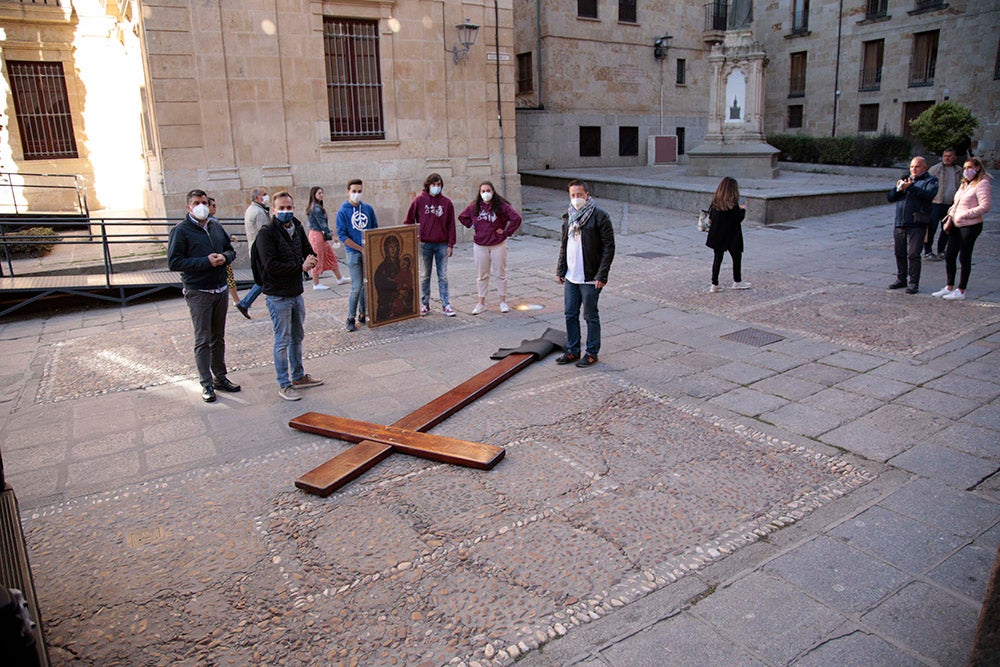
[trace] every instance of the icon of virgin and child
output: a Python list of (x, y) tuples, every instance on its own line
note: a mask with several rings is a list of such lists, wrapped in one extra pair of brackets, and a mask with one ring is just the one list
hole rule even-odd
[(374, 281), (377, 301), (376, 308), (376, 320), (381, 321), (389, 320), (409, 314), (414, 310), (413, 300), (414, 296), (413, 259), (409, 254), (401, 256), (402, 243), (396, 234), (388, 234), (382, 241), (383, 260), (375, 270)]

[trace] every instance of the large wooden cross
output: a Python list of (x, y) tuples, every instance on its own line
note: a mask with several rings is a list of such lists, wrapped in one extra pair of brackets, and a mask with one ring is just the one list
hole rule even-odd
[(502, 357), (497, 363), (388, 426), (311, 412), (290, 420), (289, 426), (296, 429), (357, 443), (352, 447), (298, 478), (294, 485), (309, 493), (326, 496), (361, 475), (396, 451), (436, 461), (489, 470), (505, 456), (504, 448), (493, 445), (458, 440), (424, 433), (504, 381), (554, 350), (564, 346), (565, 334), (549, 329), (539, 339), (523, 341), (519, 348), (498, 351), (493, 357)]

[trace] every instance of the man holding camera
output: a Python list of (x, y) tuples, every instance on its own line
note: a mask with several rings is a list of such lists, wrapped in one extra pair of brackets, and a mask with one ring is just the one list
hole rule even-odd
[(933, 200), (939, 188), (938, 179), (928, 173), (927, 161), (920, 155), (911, 160), (908, 175), (898, 181), (888, 194), (888, 201), (896, 203), (894, 230), (894, 246), (897, 268), (897, 280), (889, 286), (889, 290), (904, 288), (907, 294), (914, 294), (918, 292), (921, 269), (921, 252), (926, 230), (930, 217)]

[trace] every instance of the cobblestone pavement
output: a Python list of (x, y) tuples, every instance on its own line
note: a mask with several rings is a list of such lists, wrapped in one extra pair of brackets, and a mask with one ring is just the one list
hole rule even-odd
[[(245, 388), (208, 407), (198, 399), (190, 355), (190, 320), (179, 297), (121, 308), (85, 308), (2, 322), (0, 442), (9, 479), (20, 500), (53, 662), (84, 665), (227, 664), (492, 665), (803, 664), (956, 664), (966, 657), (989, 570), (1000, 543), (1000, 383), (1000, 278), (995, 215), (977, 247), (968, 301), (957, 303), (884, 291), (893, 268), (888, 206), (798, 222), (778, 229), (747, 225), (746, 290), (707, 294), (710, 255), (688, 215), (606, 201), (612, 215), (628, 224), (601, 305), (605, 336), (600, 365), (583, 370), (540, 361), (439, 425), (433, 432), (505, 446), (508, 456), (492, 471), (476, 471), (395, 455), (328, 499), (300, 493), (291, 481), (349, 445), (286, 428), (287, 420), (310, 409), (388, 424), (489, 365), (488, 353), (562, 325), (561, 289), (553, 279), (556, 242), (527, 236), (511, 240), (511, 311), (469, 315), (476, 299), (470, 246), (458, 247), (449, 268), (456, 318), (433, 315), (351, 334), (343, 330), (347, 285), (308, 294), (306, 369), (328, 381), (296, 404), (280, 401), (270, 362), (271, 330), (263, 306), (249, 322), (233, 313), (227, 338), (231, 376)], [(562, 194), (525, 187), (525, 208), (554, 214), (564, 205)], [(944, 279), (941, 263), (925, 263), (925, 293)]]

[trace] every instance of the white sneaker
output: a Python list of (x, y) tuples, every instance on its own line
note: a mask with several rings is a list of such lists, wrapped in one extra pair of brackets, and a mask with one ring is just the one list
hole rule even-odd
[(718, 293), (723, 291), (722, 287), (718, 285), (711, 285), (709, 291), (711, 293)]
[(966, 297), (964, 293), (958, 289), (956, 289), (942, 297), (945, 300), (964, 300)]
[(301, 395), (295, 388), (291, 386), (279, 388), (278, 392), (279, 396), (285, 400), (290, 401), (297, 401), (301, 399)]
[(452, 317), (456, 315), (456, 311), (449, 305), (451, 304), (447, 304), (443, 306), (442, 311), (445, 316)]
[(341, 276), (343, 277), (337, 279), (337, 284), (340, 285), (350, 282), (351, 282), (351, 278), (348, 276)]
[(932, 293), (932, 297), (946, 297), (954, 291), (945, 286), (941, 289), (937, 291)]
[(330, 288), (329, 286), (322, 284), (314, 284), (313, 286), (313, 290), (320, 291), (325, 290), (329, 290)]
[(477, 315), (482, 313), (486, 311), (485, 305), (478, 302), (472, 311), (471, 315)]
[(749, 289), (752, 285), (748, 282), (734, 282), (731, 289)]
[(502, 301), (499, 308), (501, 313), (508, 313), (510, 309), (509, 306), (506, 301)]
[(429, 307), (426, 305), (421, 305), (420, 312), (420, 316), (425, 316), (429, 314)]

